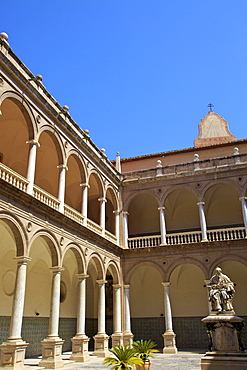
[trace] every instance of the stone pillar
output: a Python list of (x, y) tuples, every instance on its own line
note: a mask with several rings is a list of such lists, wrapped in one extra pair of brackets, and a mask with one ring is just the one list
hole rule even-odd
[(239, 200), (241, 201), (242, 211), (244, 223), (246, 231), (246, 239), (247, 237), (247, 207), (246, 203), (247, 197), (240, 197)]
[(33, 191), (34, 182), (35, 174), (36, 156), (37, 151), (37, 147), (40, 147), (40, 145), (37, 141), (33, 140), (32, 140), (25, 142), (28, 144), (30, 144), (30, 148), (29, 155), (27, 173), (27, 179), (29, 182), (29, 184), (27, 186), (27, 193), (31, 195), (32, 195)]
[(64, 213), (64, 207), (65, 189), (65, 182), (66, 172), (68, 169), (69, 168), (65, 165), (60, 165), (56, 167), (60, 169), (59, 182), (58, 195), (58, 199), (60, 202), (59, 207), (59, 211), (62, 213)]
[(99, 198), (98, 200), (100, 203), (100, 225), (102, 228), (102, 236), (106, 235), (105, 234), (105, 215), (106, 209), (105, 211), (106, 205), (107, 199), (106, 199), (102, 197), (103, 198)]
[(17, 267), (15, 289), (13, 300), (12, 309), (11, 321), (10, 326), (10, 334), (8, 340), (0, 345), (0, 368), (7, 368), (11, 370), (15, 370), (24, 369), (24, 365), (25, 351), (28, 344), (22, 340), (21, 335), (23, 313), (25, 296), (26, 280), (27, 262), (32, 259), (25, 257), (17, 257)]
[(86, 279), (89, 275), (80, 274), (82, 275), (77, 275), (79, 279), (78, 294), (77, 319), (77, 331), (76, 336), (71, 339), (72, 343), (72, 354), (70, 359), (77, 362), (85, 362), (90, 361), (88, 350), (88, 346), (89, 338), (85, 334), (85, 323), (86, 301)]
[(79, 185), (83, 188), (82, 199), (82, 214), (84, 218), (83, 219), (83, 225), (85, 226), (87, 225), (87, 221), (88, 205), (88, 189), (91, 187), (88, 184), (84, 183)]
[(95, 346), (94, 352), (93, 355), (95, 355), (99, 357), (105, 357), (109, 355), (108, 346), (108, 342), (109, 336), (106, 334), (105, 329), (105, 284), (108, 282), (105, 280), (96, 280), (97, 283), (99, 288), (98, 301), (98, 332), (96, 336), (94, 336)]
[(127, 211), (123, 211), (124, 223), (124, 246), (127, 247), (128, 247), (128, 217), (129, 213)]
[(117, 239), (117, 243), (119, 246), (119, 240), (120, 242), (119, 237), (120, 233), (119, 232), (120, 222), (119, 218), (120, 220), (120, 212), (116, 210), (117, 211), (113, 211), (113, 212), (115, 215), (115, 235)]
[(114, 284), (113, 287), (113, 333), (111, 337), (112, 339), (112, 347), (118, 345), (123, 345), (123, 336), (121, 328), (121, 285), (119, 284)]
[(165, 318), (166, 330), (164, 334), (163, 333), (164, 343), (163, 353), (177, 353), (177, 350), (175, 340), (176, 335), (173, 331), (172, 322), (172, 316), (170, 298), (170, 282), (165, 282), (161, 284), (164, 286), (164, 302)]
[(64, 341), (58, 336), (59, 319), (60, 297), (60, 289), (61, 273), (64, 268), (58, 267), (54, 267), (50, 269), (53, 271), (52, 287), (50, 308), (49, 329), (48, 337), (42, 341), (42, 359), (39, 363), (39, 366), (52, 369), (65, 366), (64, 365), (61, 355), (62, 355), (62, 346)]
[(198, 202), (197, 204), (199, 207), (199, 213), (200, 221), (202, 236), (202, 242), (207, 241), (208, 241), (207, 236), (206, 217), (205, 219), (204, 204), (206, 203), (202, 202)]
[(158, 209), (160, 213), (160, 223), (161, 239), (161, 245), (166, 245), (166, 233), (165, 216), (165, 207), (159, 207)]
[(116, 154), (116, 169), (119, 170), (117, 171), (121, 173), (121, 163), (120, 154), (118, 151)]
[(130, 305), (130, 285), (124, 285), (124, 336), (123, 341), (124, 339), (124, 345), (131, 346), (133, 343), (133, 337), (134, 337), (131, 331), (131, 324)]

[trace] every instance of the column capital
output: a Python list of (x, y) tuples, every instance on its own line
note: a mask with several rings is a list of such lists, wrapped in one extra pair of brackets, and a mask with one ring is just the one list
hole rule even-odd
[(57, 168), (59, 169), (63, 169), (68, 170), (68, 167), (66, 165), (62, 164), (60, 165), (58, 165)]
[(85, 274), (81, 273), (83, 274), (76, 274), (76, 275), (80, 281), (80, 279), (85, 279), (89, 277), (89, 275)]
[(99, 198), (98, 197), (98, 201), (103, 202), (107, 202), (107, 199), (103, 197)]
[(25, 142), (27, 143), (25, 144), (29, 144), (36, 145), (38, 147), (40, 147), (40, 143), (36, 140), (29, 140)]
[(247, 197), (245, 196), (241, 197), (240, 196), (239, 201), (242, 201), (247, 200)]
[(204, 205), (206, 203), (202, 201), (201, 201), (197, 203), (198, 207), (200, 205)]
[(130, 212), (126, 211), (121, 212), (125, 215), (129, 215), (129, 213)]
[(51, 267), (50, 269), (53, 273), (57, 273), (58, 272), (60, 273), (65, 270), (64, 269), (63, 267), (55, 266), (56, 267)]
[(113, 213), (119, 215), (120, 213), (120, 211), (118, 210), (114, 210)]
[(81, 183), (80, 186), (86, 188), (84, 187), (90, 188), (90, 185), (86, 183)]
[(107, 280), (102, 279), (100, 280), (96, 280), (96, 283), (100, 285), (103, 285), (107, 283)]
[(18, 256), (13, 258), (15, 259), (13, 260), (16, 260), (18, 264), (28, 264), (26, 263), (32, 260), (32, 258), (24, 256)]
[(122, 288), (120, 287), (123, 285), (120, 284), (114, 284), (112, 285), (114, 289)]
[(124, 284), (124, 289), (130, 289), (130, 284)]
[(164, 210), (165, 210), (165, 207), (163, 206), (159, 207), (158, 208), (159, 211)]
[(165, 287), (169, 287), (171, 283), (169, 282), (162, 282), (162, 285)]

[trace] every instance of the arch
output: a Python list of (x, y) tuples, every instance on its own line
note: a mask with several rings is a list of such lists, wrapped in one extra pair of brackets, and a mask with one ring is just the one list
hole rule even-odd
[[(138, 193), (139, 195), (143, 194), (147, 194), (153, 197), (157, 200), (157, 204), (158, 203), (160, 202), (160, 198), (158, 196), (155, 192), (155, 191), (147, 189), (139, 190), (138, 188)], [(123, 201), (124, 205), (124, 207), (123, 205), (124, 210), (128, 210), (129, 206), (132, 201), (136, 196), (136, 192), (133, 192)]]
[(205, 203), (204, 209), (208, 228), (223, 227), (236, 227), (243, 226), (243, 217), (241, 208), (241, 204), (239, 200), (240, 194), (239, 187), (228, 181), (223, 181), (212, 184), (205, 190), (203, 199)]
[(84, 181), (87, 182), (88, 172), (88, 171), (85, 164), (84, 158), (83, 158), (81, 153), (76, 149), (72, 148), (67, 153), (65, 164), (66, 165), (68, 166), (68, 161), (71, 155), (75, 156), (78, 159), (79, 165), (81, 169), (82, 176)]
[(183, 184), (185, 185), (176, 185), (176, 187), (171, 187), (167, 190), (165, 192), (162, 197), (161, 203), (164, 204), (166, 200), (166, 199), (173, 191), (178, 190), (184, 190), (184, 189), (189, 191), (193, 193), (197, 199), (197, 203), (199, 201), (200, 197), (200, 192), (192, 186), (187, 184)]
[(181, 265), (186, 264), (191, 264), (196, 266), (201, 269), (204, 275), (205, 280), (206, 279), (208, 275), (208, 271), (206, 267), (199, 261), (193, 258), (189, 257), (182, 257), (184, 258), (180, 258), (173, 263), (167, 270), (167, 278), (169, 282), (170, 280), (171, 275), (175, 268), (176, 268)]
[(64, 257), (65, 255), (68, 250), (71, 250), (73, 253), (77, 262), (78, 272), (78, 274), (85, 274), (86, 272), (86, 265), (85, 258), (79, 245), (75, 244), (76, 243), (70, 242), (65, 248), (62, 253), (61, 262), (63, 265)]
[(65, 203), (73, 208), (79, 212), (81, 212), (82, 208), (82, 194), (83, 190), (81, 184), (86, 183), (86, 178), (83, 164), (77, 153), (73, 152), (75, 153), (71, 153), (67, 159), (67, 167), (68, 169), (66, 174), (65, 191)]
[(0, 140), (1, 162), (21, 175), (21, 176), (26, 177), (29, 157), (29, 147), (28, 142), (34, 139), (34, 126), (32, 113), (26, 102), (20, 100), (19, 95), (9, 94), (9, 97), (5, 97), (1, 105), (2, 114), (0, 117), (0, 125), (1, 131)]
[[(221, 179), (219, 180), (214, 180), (214, 181), (212, 184), (211, 182), (205, 185), (202, 190), (201, 195), (202, 200), (204, 199), (205, 195), (206, 192), (212, 187), (216, 185), (225, 184), (229, 185), (235, 188), (239, 193), (239, 198), (241, 195), (241, 188), (237, 182), (225, 179)], [(247, 184), (246, 185), (247, 187)]]
[(88, 182), (89, 186), (88, 193), (88, 218), (97, 223), (98, 224), (100, 224), (100, 204), (98, 200), (98, 199), (102, 198), (104, 193), (103, 190), (104, 189), (102, 180), (98, 173), (94, 170), (90, 173)]
[(222, 256), (215, 260), (213, 262), (210, 266), (209, 273), (209, 277), (211, 277), (213, 275), (215, 268), (221, 264), (222, 262), (229, 261), (233, 261), (238, 262), (242, 264), (247, 267), (247, 259), (244, 258), (233, 254), (229, 254), (231, 255), (226, 255)]
[(105, 276), (105, 273), (102, 260), (100, 256), (97, 253), (93, 252), (89, 257), (88, 261), (87, 262), (87, 272), (88, 270), (89, 265), (91, 262), (94, 266), (97, 272), (97, 279), (99, 280), (103, 280)]
[(106, 230), (110, 231), (113, 234), (115, 234), (115, 216), (113, 212), (119, 209), (118, 206), (117, 198), (115, 192), (112, 187), (108, 186), (106, 190), (106, 195), (105, 197), (107, 202), (106, 203), (106, 209), (105, 211), (106, 215), (105, 222), (106, 220), (105, 226)]
[(106, 274), (107, 274), (108, 269), (110, 273), (113, 278), (113, 284), (120, 284), (120, 273), (119, 268), (115, 261), (111, 260), (110, 260), (106, 267)]
[(175, 233), (180, 231), (187, 231), (200, 230), (199, 210), (197, 205), (198, 199), (197, 197), (198, 193), (190, 188), (188, 187), (179, 187), (169, 192), (169, 193), (166, 197), (164, 205), (165, 205), (165, 210), (166, 224), (167, 232), (171, 232)]
[(57, 240), (54, 235), (46, 230), (40, 229), (42, 230), (37, 231), (32, 237), (29, 244), (29, 254), (33, 243), (34, 243), (36, 239), (40, 237), (41, 238), (45, 241), (49, 249), (51, 256), (52, 263), (52, 267), (57, 267), (57, 266), (61, 267), (61, 251)]
[(37, 150), (37, 155), (35, 177), (34, 184), (46, 191), (53, 196), (58, 197), (58, 193), (59, 179), (60, 169), (57, 167), (64, 163), (64, 157), (62, 147), (55, 133), (49, 129), (46, 129), (41, 132), (39, 136), (39, 140), (40, 146)]
[(43, 133), (48, 133), (52, 138), (54, 142), (56, 149), (58, 153), (59, 159), (59, 165), (64, 164), (65, 164), (66, 160), (66, 155), (64, 145), (62, 140), (60, 134), (56, 128), (47, 124), (45, 124), (41, 127), (40, 127), (37, 140), (39, 140)]
[(0, 222), (1, 220), (8, 226), (8, 230), (10, 231), (14, 238), (16, 243), (16, 256), (19, 257), (24, 256), (28, 257), (27, 244), (27, 239), (28, 241), (27, 235), (22, 224), (21, 223), (18, 218), (10, 213), (0, 211)]
[(150, 261), (143, 260), (143, 261), (138, 262), (132, 266), (130, 270), (125, 274), (124, 281), (125, 284), (130, 284), (130, 279), (131, 281), (132, 276), (136, 269), (137, 269), (141, 266), (149, 266), (154, 268), (160, 273), (163, 282), (166, 281), (166, 275), (164, 271), (157, 263)]
[(156, 197), (152, 195), (148, 192), (140, 192), (134, 196), (129, 204), (128, 210), (129, 216), (128, 229), (129, 227), (129, 236), (132, 237), (142, 236), (149, 235), (155, 235), (160, 234), (160, 228), (159, 213), (158, 209), (159, 205)]

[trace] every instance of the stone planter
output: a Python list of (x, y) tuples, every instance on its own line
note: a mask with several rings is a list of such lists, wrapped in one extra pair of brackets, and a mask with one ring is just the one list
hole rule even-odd
[(136, 365), (136, 369), (139, 370), (150, 370), (151, 363), (150, 360), (146, 360), (143, 365)]

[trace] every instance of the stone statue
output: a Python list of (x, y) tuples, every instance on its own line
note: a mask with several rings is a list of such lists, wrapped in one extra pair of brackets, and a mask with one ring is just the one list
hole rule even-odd
[(216, 270), (216, 274), (211, 277), (208, 287), (209, 289), (209, 300), (211, 303), (212, 308), (211, 311), (216, 311), (219, 313), (223, 313), (227, 311), (234, 313), (232, 302), (235, 290), (234, 288), (234, 284), (229, 277), (223, 274), (221, 268), (217, 266)]

